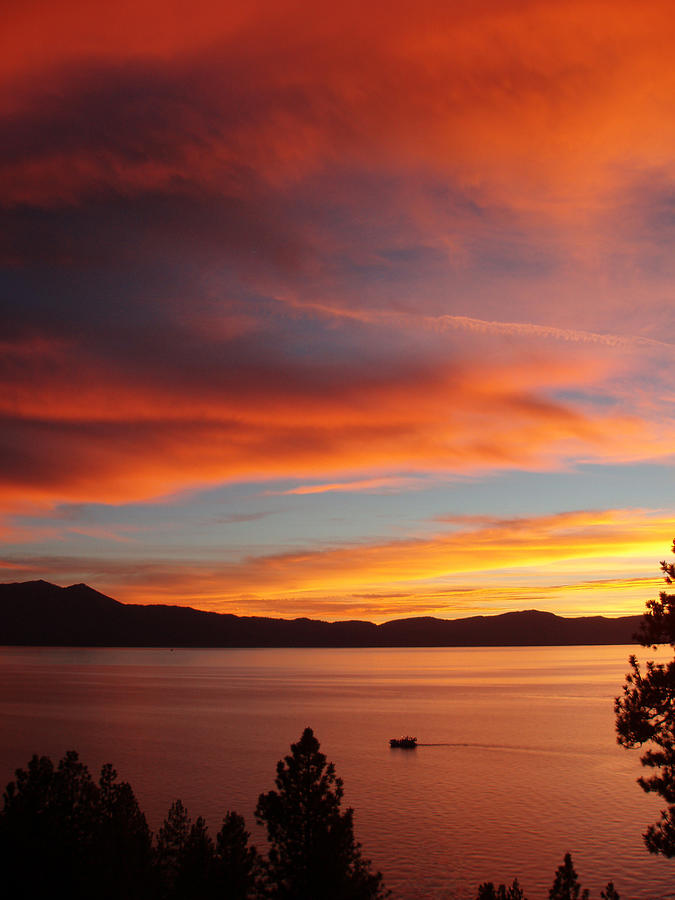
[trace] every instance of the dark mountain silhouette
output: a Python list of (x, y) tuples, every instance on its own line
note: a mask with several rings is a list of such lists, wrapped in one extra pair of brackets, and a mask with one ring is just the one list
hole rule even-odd
[(510, 646), (632, 643), (644, 617), (639, 615), (610, 618), (600, 616), (569, 618), (535, 610), (449, 620), (427, 617), (400, 619), (377, 625), (364, 621), (328, 622), (303, 618), (290, 620), (261, 617), (246, 617), (202, 611), (187, 607), (123, 604), (83, 584), (60, 587), (44, 581), (0, 584), (0, 645), (239, 647), (373, 647), (434, 646)]

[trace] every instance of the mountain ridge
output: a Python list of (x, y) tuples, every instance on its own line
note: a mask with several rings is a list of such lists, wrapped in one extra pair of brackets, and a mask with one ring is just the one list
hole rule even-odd
[(363, 620), (331, 622), (303, 617), (292, 619), (219, 613), (189, 607), (158, 604), (124, 604), (82, 583), (61, 587), (43, 580), (0, 584), (0, 645), (175, 647), (353, 647), (460, 646), (528, 646), (625, 644), (634, 642), (643, 617), (639, 615), (610, 618), (599, 616), (563, 617), (547, 611), (528, 610), (450, 619), (422, 616), (390, 620), (379, 625)]

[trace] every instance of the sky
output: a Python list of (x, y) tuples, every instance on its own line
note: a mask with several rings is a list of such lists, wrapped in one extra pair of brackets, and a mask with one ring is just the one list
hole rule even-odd
[(235, 614), (382, 621), (421, 614), (448, 618), (534, 608), (570, 615), (641, 613), (660, 586), (658, 561), (668, 557), (675, 530), (673, 467), (675, 448), (675, 116), (675, 19), (668, 3), (582, 2), (296, 2), (5, 0), (0, 38), (0, 581), (84, 582), (124, 602), (178, 604)]

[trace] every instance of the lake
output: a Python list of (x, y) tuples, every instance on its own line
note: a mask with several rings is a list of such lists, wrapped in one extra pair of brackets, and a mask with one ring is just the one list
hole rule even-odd
[[(121, 779), (130, 781), (154, 831), (158, 828), (172, 801), (180, 796), (193, 817), (204, 815), (214, 833), (228, 808), (242, 813), (259, 847), (265, 839), (253, 816), (258, 794), (274, 787), (275, 765), (309, 724), (345, 783), (345, 804), (355, 808), (355, 831), (365, 853), (382, 872), (395, 897), (474, 900), (479, 882), (520, 880), (529, 900), (544, 900), (565, 851), (570, 851), (580, 879), (595, 899), (611, 878), (624, 900), (675, 899), (675, 863), (646, 853), (640, 833), (658, 816), (659, 802), (638, 788), (639, 753), (615, 745), (613, 699), (620, 691), (633, 647), (604, 647), (388, 649), (218, 649), (213, 650), (0, 648), (0, 781), (3, 787), (34, 752), (57, 759), (73, 748), (96, 775), (103, 762), (113, 762)], [(414, 733), (423, 745), (412, 751), (389, 749), (389, 737)]]

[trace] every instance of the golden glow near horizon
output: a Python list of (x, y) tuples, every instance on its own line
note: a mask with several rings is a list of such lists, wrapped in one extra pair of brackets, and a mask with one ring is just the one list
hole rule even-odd
[(666, 3), (439, 3), (330, 6), (263, 2), (244, 6), (140, 0), (93, 8), (80, 0), (10, 5), (0, 38), (0, 193), (6, 227), (0, 245), (5, 301), (0, 339), (0, 529), (4, 580), (84, 581), (124, 601), (181, 603), (243, 614), (384, 619), (426, 613), (448, 617), (529, 606), (565, 613), (637, 613), (656, 590), (658, 569), (675, 533), (671, 491), (675, 437), (673, 259), (675, 160), (673, 15)]

